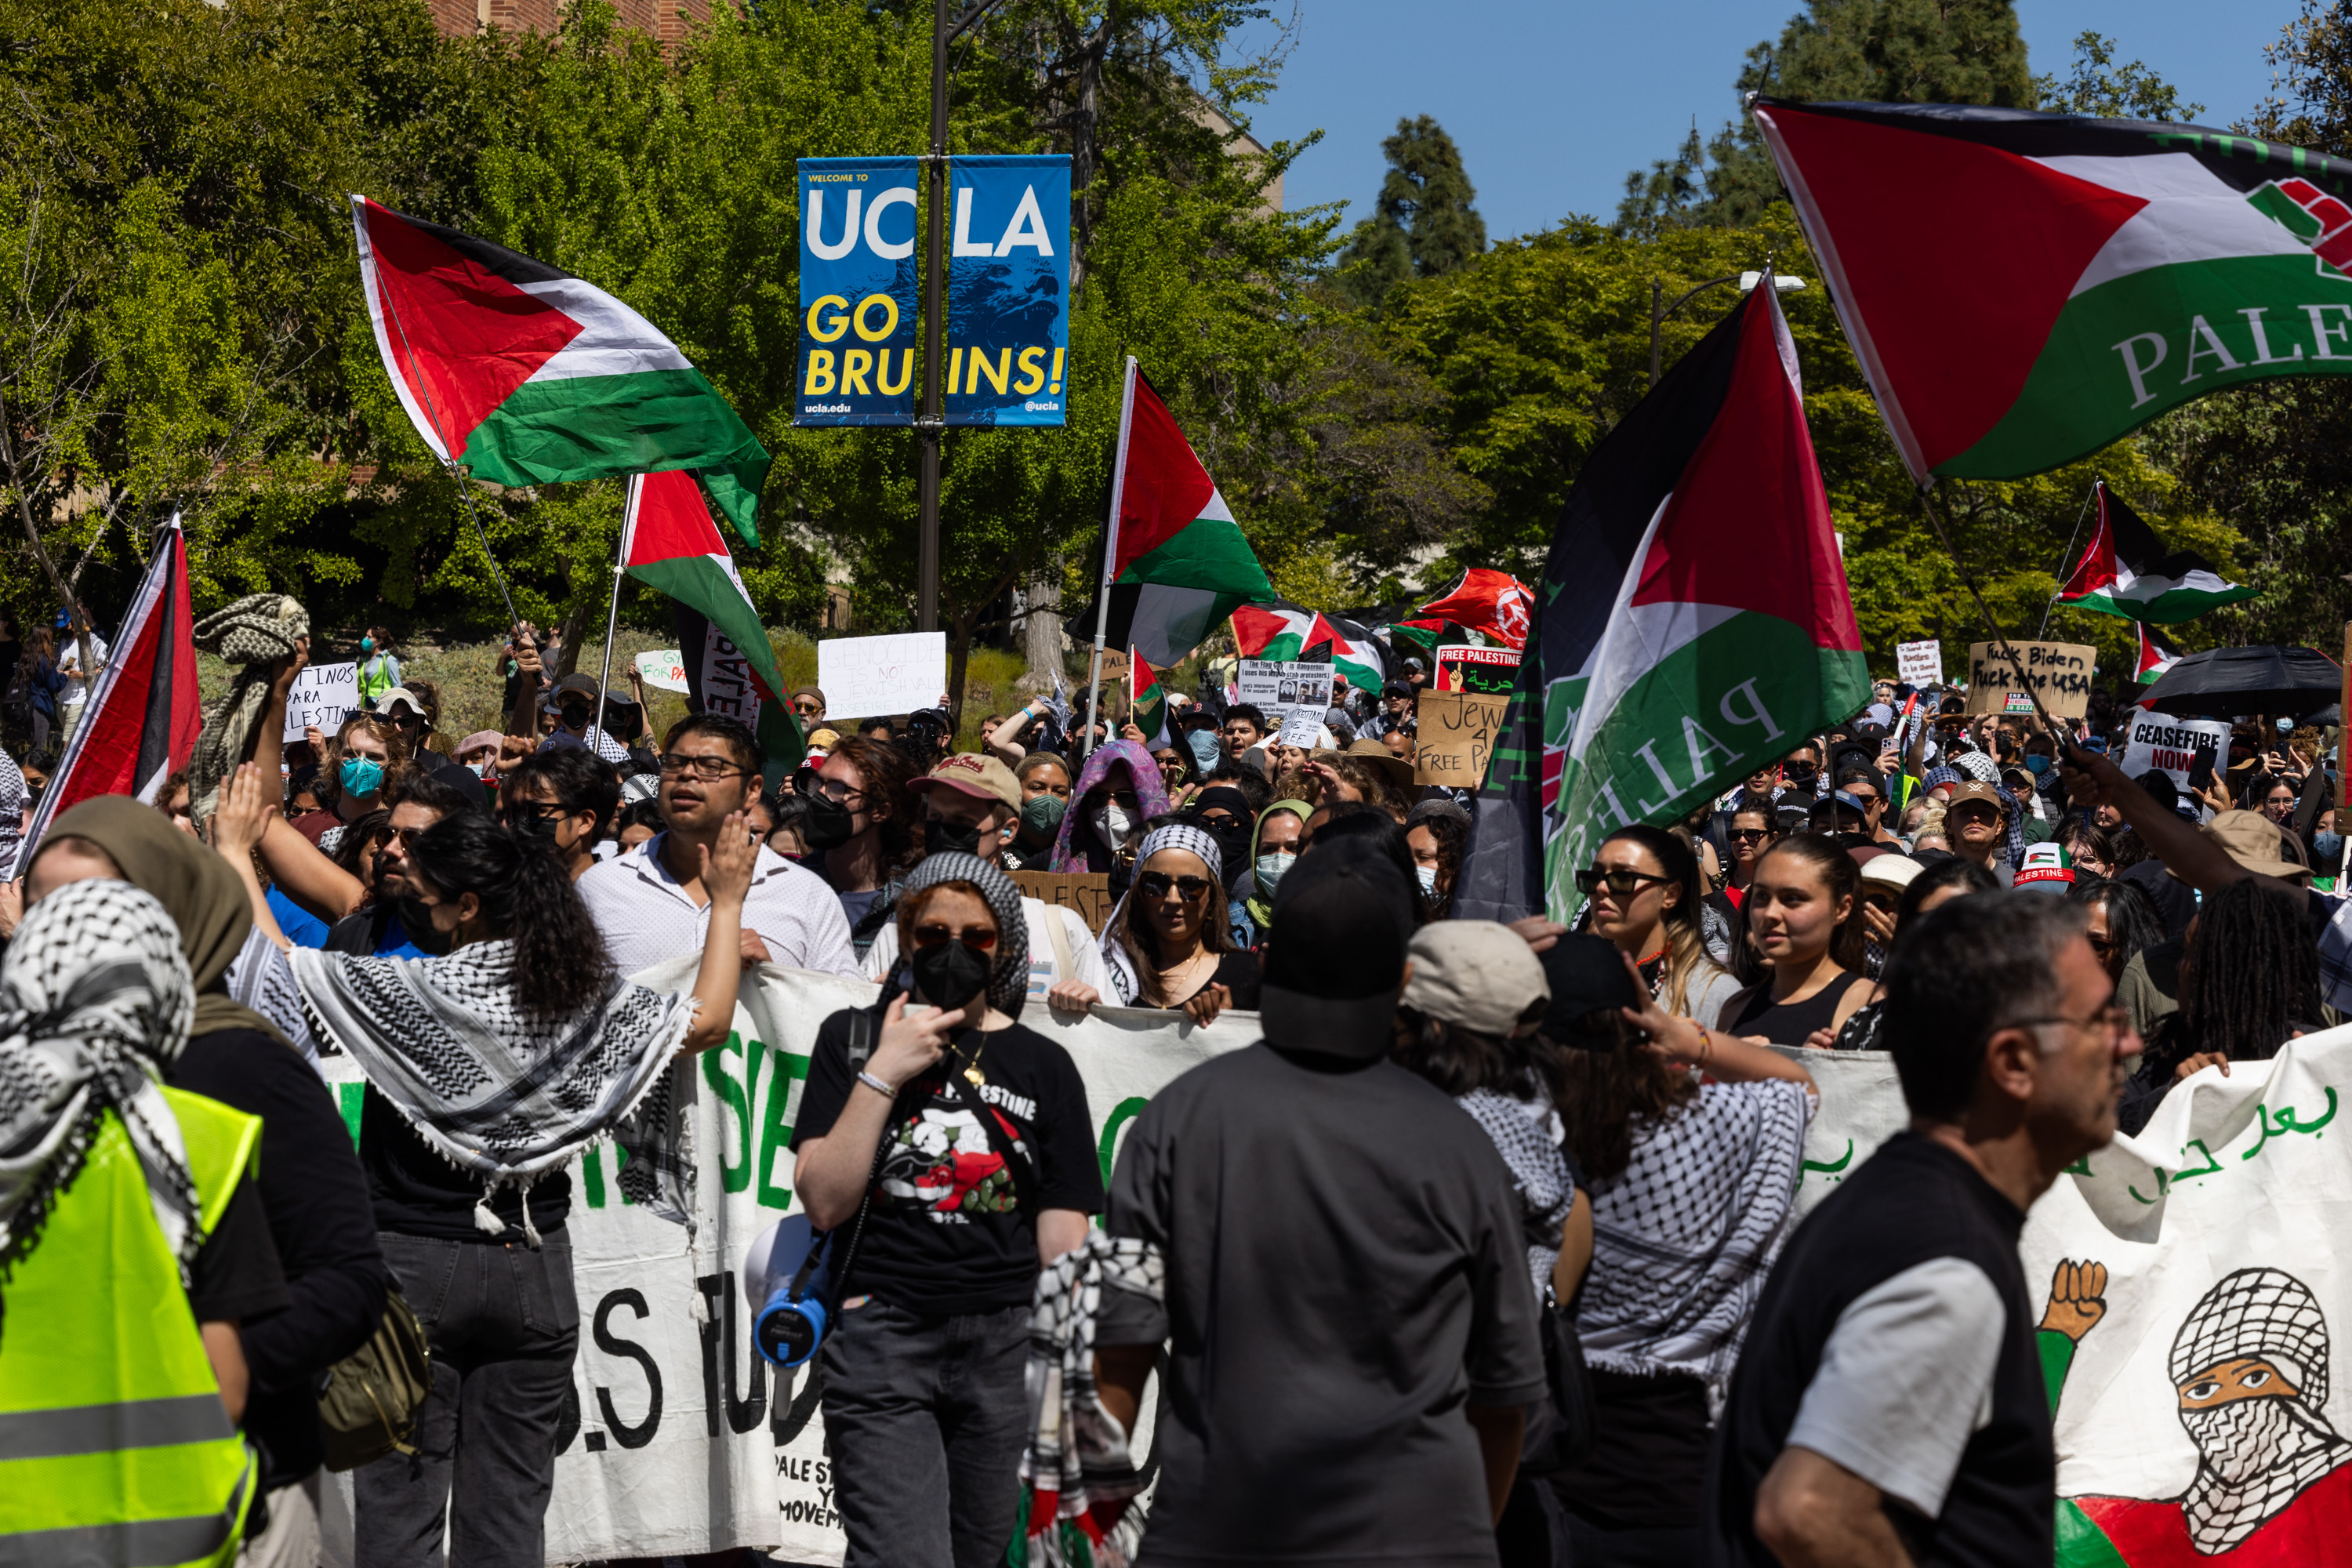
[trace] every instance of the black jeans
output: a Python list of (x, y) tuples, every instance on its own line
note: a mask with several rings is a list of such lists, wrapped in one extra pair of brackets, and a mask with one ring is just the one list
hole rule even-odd
[(431, 1389), (413, 1437), (418, 1455), (388, 1455), (354, 1472), (356, 1568), (441, 1568), (445, 1516), (451, 1560), (468, 1568), (541, 1568), (559, 1424), (576, 1352), (579, 1315), (567, 1237), (552, 1234), (536, 1253), (523, 1244), (473, 1243), (381, 1233), (379, 1239), (399, 1290), (425, 1327), (431, 1355)]
[(1017, 1470), (1029, 1424), (1024, 1383), (1030, 1308), (1019, 1306), (972, 1315), (924, 1316), (872, 1299), (843, 1314), (823, 1347), (824, 1415), (838, 1505), (848, 1541), (844, 1568), (988, 1568), (1001, 1562), (1018, 1514)]

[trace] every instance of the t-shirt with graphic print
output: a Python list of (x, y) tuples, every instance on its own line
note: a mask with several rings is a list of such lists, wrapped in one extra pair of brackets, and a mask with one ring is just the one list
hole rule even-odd
[[(1000, 1031), (960, 1031), (940, 1065), (903, 1085), (884, 1132), (887, 1151), (845, 1293), (866, 1293), (923, 1315), (979, 1313), (1031, 1302), (1039, 1266), (1033, 1214), (1019, 1210), (1013, 1177), (996, 1144), (1018, 1150), (1033, 1172), (1034, 1208), (1100, 1212), (1104, 1199), (1103, 1178), (1083, 1080), (1062, 1046), (1016, 1023)], [(818, 1032), (793, 1137), (793, 1147), (827, 1134), (857, 1086), (847, 1058), (850, 1011), (828, 1017)], [(978, 1096), (995, 1123), (995, 1145), (948, 1075), (975, 1062), (982, 1078)]]

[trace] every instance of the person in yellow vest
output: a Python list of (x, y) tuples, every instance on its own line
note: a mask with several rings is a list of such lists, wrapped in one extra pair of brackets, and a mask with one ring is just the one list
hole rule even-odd
[(289, 1299), (253, 1176), (260, 1120), (162, 1084), (160, 1076), (185, 1045), (194, 1010), (193, 984), (175, 927), (155, 899), (124, 882), (91, 879), (64, 888), (26, 912), (0, 966), (0, 1562), (222, 1565), (235, 1557), (255, 1498), (257, 1464), (238, 1432), (247, 1383), (238, 1324), (285, 1308)]

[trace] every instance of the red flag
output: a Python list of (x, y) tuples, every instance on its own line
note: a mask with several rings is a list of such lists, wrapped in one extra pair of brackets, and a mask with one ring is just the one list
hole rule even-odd
[(84, 800), (108, 795), (133, 795), (151, 803), (167, 776), (191, 761), (202, 721), (183, 536), (176, 513), (155, 551), (114, 644), (26, 834), (17, 864), (28, 865), (55, 815)]
[(1492, 637), (1510, 647), (1524, 649), (1534, 598), (1529, 587), (1509, 574), (1493, 569), (1476, 568), (1466, 571), (1463, 579), (1447, 595), (1421, 607), (1420, 616), (1450, 619), (1467, 628)]

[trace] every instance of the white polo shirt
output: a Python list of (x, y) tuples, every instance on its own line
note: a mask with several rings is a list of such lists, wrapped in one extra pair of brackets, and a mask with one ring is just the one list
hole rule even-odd
[[(618, 970), (628, 975), (671, 958), (699, 955), (708, 933), (709, 904), (697, 906), (658, 858), (667, 832), (629, 852), (595, 865), (576, 884)], [(763, 847), (760, 848), (742, 915), (743, 928), (759, 935), (778, 964), (862, 978), (837, 896), (821, 879)]]

